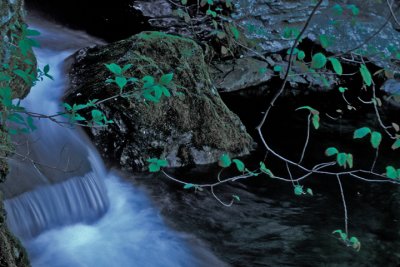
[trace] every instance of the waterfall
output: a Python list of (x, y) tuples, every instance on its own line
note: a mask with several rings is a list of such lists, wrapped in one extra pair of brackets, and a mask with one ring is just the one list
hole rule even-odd
[(93, 172), (80, 177), (75, 177), (61, 183), (51, 186), (42, 187), (30, 192), (27, 192), (13, 199), (5, 200), (5, 209), (10, 212), (7, 215), (7, 221), (10, 228), (16, 235), (25, 239), (33, 237), (45, 230), (51, 229), (55, 226), (61, 226), (68, 225), (79, 222), (89, 223), (100, 217), (106, 210), (108, 206), (108, 201), (103, 181), (98, 178)]
[[(33, 267), (68, 267), (72, 266), (93, 267), (131, 266), (146, 267), (187, 267), (226, 266), (194, 238), (181, 233), (174, 232), (165, 225), (157, 210), (153, 208), (146, 195), (114, 174), (108, 172), (98, 154), (79, 128), (72, 129), (48, 120), (40, 120), (35, 123), (39, 129), (32, 134), (18, 137), (17, 152), (32, 160), (28, 160), (17, 156), (10, 160), (11, 171), (6, 183), (2, 187), (6, 197), (7, 224), (14, 234), (20, 238), (29, 255)], [(37, 83), (26, 98), (21, 103), (27, 110), (45, 114), (53, 114), (60, 111), (60, 101), (67, 82), (63, 64), (65, 58), (78, 49), (92, 43), (101, 43), (80, 32), (73, 31), (34, 19), (31, 27), (39, 30), (42, 34), (40, 42), (44, 48), (35, 50), (40, 68), (49, 63), (52, 69), (50, 74), (56, 79)]]

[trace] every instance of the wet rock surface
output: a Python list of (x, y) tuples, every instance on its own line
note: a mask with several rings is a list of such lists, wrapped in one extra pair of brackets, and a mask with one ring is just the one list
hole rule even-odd
[[(391, 47), (399, 48), (400, 42), (400, 36), (396, 30), (396, 24), (390, 17), (390, 11), (385, 2), (353, 0), (354, 1), (329, 1), (325, 0), (318, 10), (304, 36), (318, 43), (320, 34), (328, 36), (331, 40), (326, 50), (334, 54), (341, 54), (355, 48), (373, 61), (377, 65), (381, 67), (389, 67), (395, 70), (399, 69), (394, 51), (389, 51)], [(260, 40), (260, 44), (264, 52), (268, 53), (280, 51), (290, 47), (292, 40), (282, 37), (286, 28), (295, 28), (300, 29), (315, 5), (310, 1), (293, 1), (289, 0), (277, 1), (266, 0), (262, 1), (240, 0), (237, 4), (235, 19), (246, 31), (249, 36)], [(354, 15), (350, 5), (356, 5), (360, 12)], [(336, 3), (342, 6), (343, 12), (339, 14), (335, 8)], [(397, 12), (398, 6), (395, 2), (392, 9)], [(363, 45), (367, 39), (369, 44)]]

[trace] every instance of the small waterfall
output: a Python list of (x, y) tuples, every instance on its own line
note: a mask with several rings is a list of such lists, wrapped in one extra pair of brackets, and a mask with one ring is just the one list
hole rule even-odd
[(30, 192), (26, 192), (19, 196), (5, 201), (5, 207), (9, 212), (7, 215), (7, 223), (13, 232), (24, 239), (31, 238), (37, 235), (45, 230), (49, 230), (55, 226), (62, 226), (80, 222), (89, 223), (93, 222), (106, 212), (108, 205), (108, 200), (105, 187), (104, 182), (92, 172), (82, 177), (76, 177), (55, 185), (42, 187)]

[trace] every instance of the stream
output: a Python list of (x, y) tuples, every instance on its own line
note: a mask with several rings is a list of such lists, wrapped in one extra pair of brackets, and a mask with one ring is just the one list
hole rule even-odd
[[(94, 148), (79, 128), (69, 128), (65, 119), (61, 117), (58, 124), (45, 119), (36, 121), (37, 130), (33, 134), (14, 138), (17, 154), (23, 155), (10, 160), (11, 170), (7, 181), (2, 188), (7, 198), (4, 203), (7, 213), (7, 223), (12, 232), (20, 238), (29, 255), (32, 266), (38, 267), (105, 266), (146, 266), (150, 267), (163, 266), (171, 267), (202, 266), (228, 266), (213, 255), (202, 242), (191, 235), (174, 231), (167, 226), (157, 211), (144, 193), (105, 168), (104, 164)], [(47, 79), (36, 84), (28, 95), (20, 104), (30, 111), (50, 115), (62, 111), (61, 100), (65, 88), (68, 82), (64, 63), (67, 57), (81, 47), (103, 43), (80, 32), (75, 32), (31, 16), (29, 26), (40, 31), (41, 35), (38, 39), (42, 47), (34, 51), (41, 69), (48, 63), (51, 67), (50, 74), (54, 77), (54, 81)]]

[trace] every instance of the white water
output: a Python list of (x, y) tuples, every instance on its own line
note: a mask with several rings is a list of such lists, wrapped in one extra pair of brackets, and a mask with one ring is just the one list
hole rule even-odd
[[(10, 228), (22, 241), (28, 252), (33, 267), (110, 267), (114, 266), (165, 267), (226, 266), (195, 240), (186, 235), (172, 231), (164, 223), (162, 219), (144, 194), (114, 174), (108, 173), (97, 153), (79, 129), (75, 130), (65, 128), (47, 120), (42, 120), (36, 123), (39, 129), (26, 140), (21, 137), (18, 141), (27, 144), (17, 148), (20, 152), (47, 166), (15, 159), (11, 161), (11, 171), (7, 183), (3, 189), (10, 198), (4, 202), (8, 215), (7, 222)], [(54, 25), (32, 26), (42, 32), (41, 43), (48, 48), (35, 51), (40, 67), (50, 63), (55, 81), (47, 80), (38, 83), (22, 103), (28, 110), (51, 115), (60, 110), (60, 98), (67, 82), (63, 69), (63, 60), (76, 49), (96, 41), (81, 33), (70, 31)]]

